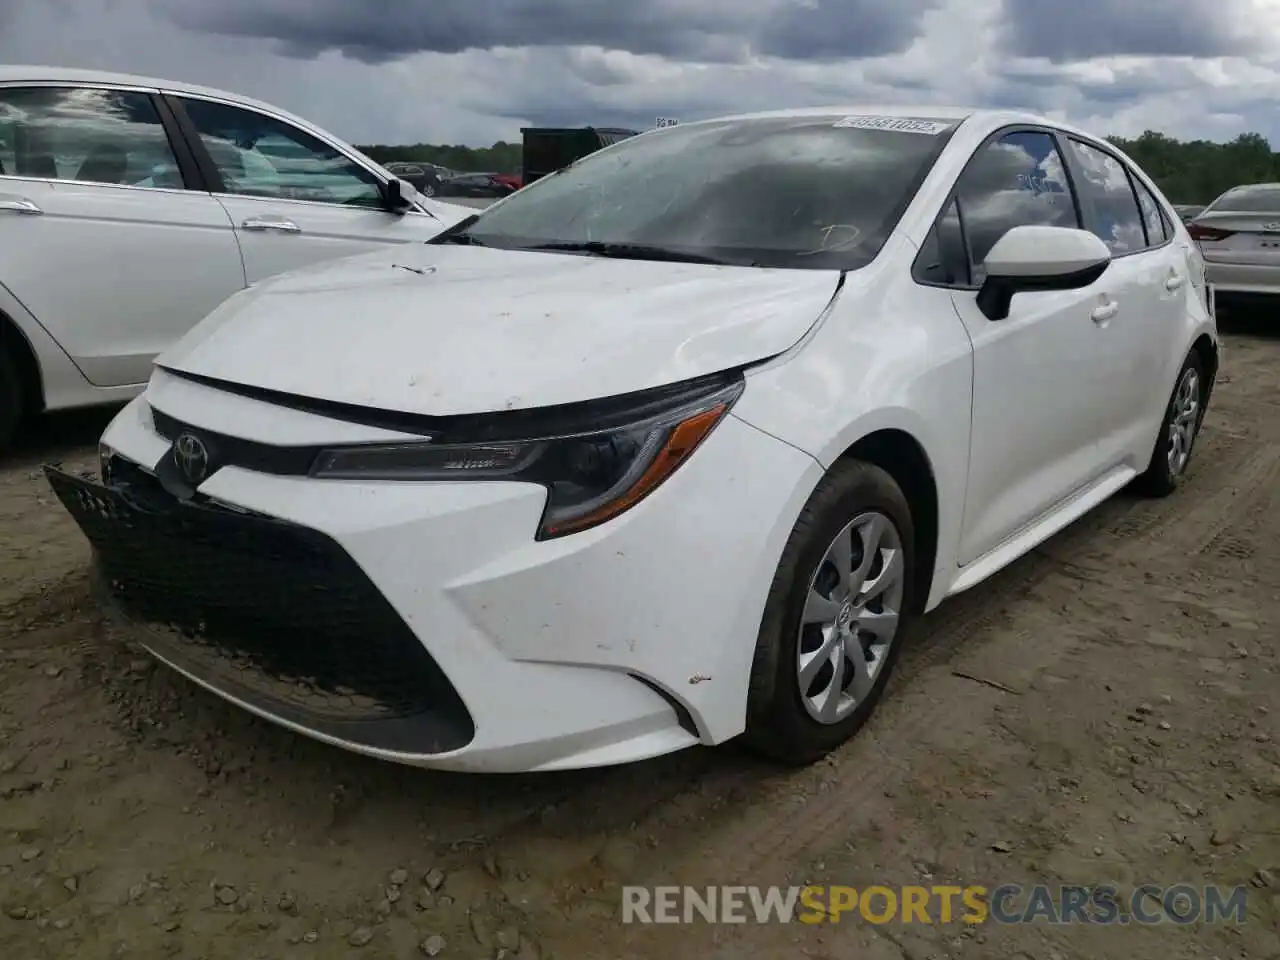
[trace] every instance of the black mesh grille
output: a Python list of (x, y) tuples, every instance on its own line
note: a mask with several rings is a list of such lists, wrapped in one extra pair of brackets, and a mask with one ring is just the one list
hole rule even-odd
[(414, 745), (423, 753), (463, 746), (475, 734), (471, 719), (456, 693), (416, 637), (355, 562), (333, 540), (315, 530), (200, 500), (178, 502), (151, 475), (115, 462), (110, 489), (47, 467), (50, 485), (94, 546), (100, 578), (115, 604), (131, 619), (146, 622), (184, 662), (175, 663), (225, 692), (243, 694), (277, 712), (342, 723), (433, 717), (432, 743)]

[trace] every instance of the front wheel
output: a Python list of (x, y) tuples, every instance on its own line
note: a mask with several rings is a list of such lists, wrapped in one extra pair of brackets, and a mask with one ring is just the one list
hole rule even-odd
[(871, 714), (891, 674), (914, 600), (914, 528), (908, 502), (890, 474), (871, 464), (851, 461), (837, 464), (821, 482), (801, 514), (786, 545), (766, 603), (751, 676), (745, 742), (756, 751), (776, 760), (796, 764), (813, 763), (852, 737)]
[(1139, 491), (1153, 497), (1166, 497), (1177, 489), (1186, 471), (1204, 414), (1204, 405), (1207, 392), (1203, 364), (1198, 353), (1193, 350), (1184, 361), (1168, 404), (1148, 467), (1138, 479), (1136, 486)]

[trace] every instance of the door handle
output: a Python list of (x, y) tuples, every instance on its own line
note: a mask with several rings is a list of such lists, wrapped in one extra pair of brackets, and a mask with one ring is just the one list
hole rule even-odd
[(253, 231), (271, 231), (285, 233), (300, 233), (301, 229), (296, 223), (288, 219), (267, 217), (255, 217), (245, 220), (242, 224), (242, 229)]
[(1112, 301), (1108, 303), (1097, 307), (1092, 312), (1091, 317), (1094, 322), (1100, 324), (1104, 324), (1112, 319), (1119, 312), (1119, 306), (1118, 302)]
[(42, 209), (34, 202), (23, 197), (8, 195), (2, 195), (0, 199), (0, 211), (15, 213), (21, 215), (39, 215), (43, 213)]
[(1175, 274), (1167, 278), (1165, 282), (1165, 286), (1168, 291), (1174, 291), (1180, 288), (1185, 282), (1185, 277)]

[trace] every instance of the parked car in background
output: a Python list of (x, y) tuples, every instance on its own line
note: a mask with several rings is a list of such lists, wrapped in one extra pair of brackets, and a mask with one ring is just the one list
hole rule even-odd
[(46, 467), (53, 489), (89, 538), (106, 607), (158, 658), (244, 708), (329, 743), (400, 762), (467, 770), (551, 770), (631, 761), (745, 735), (756, 750), (787, 763), (811, 763), (854, 735), (882, 694), (915, 617), (983, 581), (1133, 481), (1152, 496), (1170, 495), (1184, 478), (1218, 368), (1218, 334), (1205, 300), (1200, 253), (1151, 179), (1105, 139), (1031, 114), (925, 108), (909, 110), (807, 109), (668, 126), (587, 156), (424, 243), (280, 276), (231, 299), (160, 359), (149, 386), (105, 431), (98, 481)]
[(443, 174), (440, 168), (430, 164), (408, 161), (397, 161), (385, 164), (385, 169), (414, 186), (419, 192), (428, 197), (435, 197), (440, 191), (441, 183), (453, 173)]
[(471, 213), (470, 209), (423, 198), (405, 182), (330, 134), (280, 109), (224, 91), (133, 76), (46, 67), (0, 66), (0, 306), (0, 448), (28, 413), (126, 400), (146, 382), (153, 358), (230, 295), (275, 273), (388, 245), (425, 240)]
[(598, 127), (558, 128), (522, 127), (522, 184), (529, 184), (603, 148), (638, 135), (638, 131), (622, 128)]
[(1183, 223), (1188, 223), (1204, 209), (1204, 205), (1196, 204), (1174, 204), (1173, 208), (1181, 219)]
[(474, 198), (501, 198), (513, 193), (516, 188), (496, 173), (460, 173), (441, 184), (441, 196), (469, 197)]
[(505, 174), (499, 173), (492, 175), (494, 179), (503, 184), (510, 187), (512, 191), (521, 189), (523, 185), (523, 179), (521, 175), (517, 174)]
[(1280, 296), (1280, 183), (1262, 183), (1238, 186), (1227, 191), (1202, 210), (1187, 226), (1189, 233), (1198, 243), (1206, 262), (1207, 278), (1220, 302), (1239, 301)]

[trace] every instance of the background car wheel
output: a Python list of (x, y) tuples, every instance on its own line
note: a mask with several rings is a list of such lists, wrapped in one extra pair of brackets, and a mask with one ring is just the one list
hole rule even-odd
[(874, 465), (854, 461), (838, 463), (821, 482), (800, 516), (787, 543), (767, 599), (750, 682), (745, 744), (767, 757), (793, 764), (813, 763), (850, 738), (872, 713), (897, 659), (914, 601), (914, 529), (907, 499), (889, 474)]
[(1176, 490), (1187, 468), (1196, 438), (1203, 419), (1206, 385), (1203, 365), (1198, 353), (1192, 350), (1181, 368), (1168, 404), (1148, 469), (1138, 478), (1136, 488), (1148, 496), (1165, 497)]
[(424, 186), (423, 190), (421, 192), (428, 197), (434, 197), (436, 194), (436, 187), (434, 183), (427, 182)]
[(17, 431), (22, 419), (23, 393), (16, 366), (4, 346), (0, 343), (0, 452), (6, 450)]

